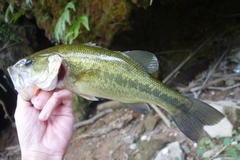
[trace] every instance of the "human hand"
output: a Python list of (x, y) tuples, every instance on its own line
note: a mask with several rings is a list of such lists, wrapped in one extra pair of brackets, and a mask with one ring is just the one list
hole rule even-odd
[(62, 159), (68, 146), (70, 140), (72, 135), (74, 119), (73, 117), (72, 102), (72, 93), (67, 90), (57, 90), (49, 92), (40, 91), (38, 95), (32, 98), (30, 102), (23, 100), (20, 95), (18, 95), (17, 106), (15, 113), (16, 126), (18, 134), (21, 150), (22, 155), (22, 159)]

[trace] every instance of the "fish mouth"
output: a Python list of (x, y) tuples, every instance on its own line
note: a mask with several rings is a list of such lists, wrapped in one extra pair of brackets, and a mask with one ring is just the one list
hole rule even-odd
[(65, 61), (63, 61), (60, 66), (58, 70), (57, 79), (56, 89), (57, 88), (62, 88), (63, 87), (63, 83), (67, 74), (67, 67), (66, 63), (63, 62)]
[(58, 77), (57, 81), (59, 84), (59, 82), (64, 80), (66, 73), (66, 66), (62, 63), (60, 66), (59, 70), (58, 71)]
[(28, 74), (24, 73), (20, 74), (20, 72), (16, 67), (12, 66), (10, 67), (8, 67), (7, 70), (14, 86), (14, 87), (24, 100), (29, 101), (30, 101), (33, 96), (38, 94), (38, 93), (40, 89), (37, 85), (33, 84), (30, 84), (26, 85), (27, 75)]

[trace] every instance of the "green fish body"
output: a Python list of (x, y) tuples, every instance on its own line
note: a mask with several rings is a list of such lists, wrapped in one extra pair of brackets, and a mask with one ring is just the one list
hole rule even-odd
[(150, 74), (158, 69), (158, 63), (157, 59), (152, 53), (138, 50), (125, 52), (119, 52), (111, 51), (88, 43), (83, 45), (63, 45), (57, 46), (40, 51), (21, 60), (7, 69), (13, 81), (15, 88), (24, 99), (29, 100), (36, 94), (37, 90), (41, 89), (49, 91), (58, 88), (62, 88), (67, 89), (81, 96), (90, 100), (95, 100), (99, 97), (116, 100), (122, 102), (135, 109), (144, 113), (149, 113), (147, 103), (157, 105), (164, 109), (170, 114), (177, 125), (184, 134), (190, 139), (195, 141), (199, 139), (203, 131), (203, 126), (216, 124), (224, 117), (221, 113), (205, 103), (191, 97), (185, 96), (167, 87)]

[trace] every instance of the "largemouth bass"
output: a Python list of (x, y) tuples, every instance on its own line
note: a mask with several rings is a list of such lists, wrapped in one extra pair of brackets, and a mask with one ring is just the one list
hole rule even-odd
[(158, 69), (158, 61), (154, 54), (146, 51), (134, 50), (135, 51), (120, 52), (112, 51), (90, 44), (74, 45), (61, 45), (49, 48), (38, 52), (18, 61), (16, 64), (8, 68), (8, 71), (15, 87), (18, 92), (25, 100), (29, 100), (36, 94), (39, 89), (50, 91), (56, 88), (62, 88), (67, 89), (89, 100), (97, 100), (96, 96), (119, 101), (143, 113), (149, 113), (149, 108), (147, 104), (154, 104), (166, 110), (172, 117), (172, 118), (181, 131), (191, 140), (196, 141), (201, 137), (204, 125), (212, 125), (218, 123), (224, 116), (218, 111), (207, 104), (191, 97), (185, 96), (167, 87), (150, 74)]

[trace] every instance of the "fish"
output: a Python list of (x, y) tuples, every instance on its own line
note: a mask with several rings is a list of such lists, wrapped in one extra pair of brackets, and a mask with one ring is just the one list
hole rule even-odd
[(171, 115), (172, 119), (185, 136), (194, 141), (198, 141), (201, 137), (204, 125), (212, 125), (216, 124), (224, 118), (223, 114), (209, 105), (201, 101), (190, 96), (184, 95), (166, 86), (151, 74), (158, 70), (159, 64), (157, 57), (152, 53), (147, 51), (137, 50), (121, 52), (119, 51), (113, 51), (103, 48), (91, 43), (85, 44), (75, 44), (59, 45), (39, 51), (20, 60), (15, 64), (7, 69), (15, 88), (23, 99), (30, 101), (32, 97), (36, 95), (39, 90), (51, 91), (57, 88), (69, 90), (89, 100), (96, 101), (100, 98), (104, 98), (119, 101), (140, 112), (146, 114), (150, 113), (149, 104), (154, 104), (164, 109)]

